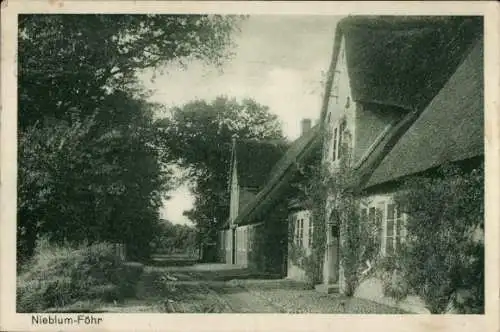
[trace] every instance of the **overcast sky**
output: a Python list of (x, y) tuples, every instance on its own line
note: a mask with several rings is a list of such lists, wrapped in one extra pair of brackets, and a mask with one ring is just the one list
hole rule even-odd
[[(241, 31), (235, 38), (237, 44), (234, 58), (225, 64), (222, 73), (215, 69), (198, 63), (191, 63), (187, 69), (168, 68), (168, 73), (157, 77), (153, 83), (146, 79), (146, 85), (156, 91), (151, 99), (169, 106), (180, 105), (197, 98), (211, 100), (220, 95), (242, 99), (248, 97), (270, 107), (270, 111), (278, 115), (282, 122), (285, 135), (292, 140), (300, 136), (300, 119), (310, 118), (316, 121), (319, 117), (323, 80), (328, 68), (333, 46), (334, 30), (339, 17), (333, 16), (311, 16), (281, 15), (279, 16), (252, 16), (242, 24)], [(186, 187), (182, 187), (171, 194), (172, 198), (166, 203), (162, 213), (163, 217), (175, 223), (184, 223), (189, 222), (181, 213), (191, 208), (192, 200)]]

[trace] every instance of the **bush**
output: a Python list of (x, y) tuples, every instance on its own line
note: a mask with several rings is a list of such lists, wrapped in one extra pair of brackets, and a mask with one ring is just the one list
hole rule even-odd
[(467, 173), (455, 168), (445, 167), (434, 178), (420, 178), (407, 183), (408, 190), (398, 196), (398, 202), (408, 215), (407, 230), (408, 234), (404, 249), (399, 251), (398, 258), (405, 278), (414, 292), (425, 300), (433, 313), (442, 313), (458, 291), (469, 290), (471, 295), (461, 313), (475, 313), (484, 311), (484, 245), (481, 233), (484, 228), (484, 175), (482, 167)]
[(138, 283), (144, 269), (144, 265), (140, 263), (134, 262), (126, 262), (113, 271), (112, 282), (118, 286), (118, 290), (121, 295), (125, 297), (131, 297), (135, 296), (136, 292), (136, 287)]
[(142, 265), (137, 263), (133, 264), (127, 264), (115, 255), (114, 245), (104, 243), (76, 248), (51, 245), (42, 240), (38, 245), (34, 257), (22, 270), (17, 279), (17, 312), (40, 312), (50, 308), (66, 306), (82, 300), (99, 298), (104, 301), (119, 300), (127, 296), (132, 296), (139, 277), (142, 272)]

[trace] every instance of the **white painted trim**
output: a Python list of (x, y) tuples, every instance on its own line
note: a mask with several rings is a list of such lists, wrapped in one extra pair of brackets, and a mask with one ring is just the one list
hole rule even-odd
[[(387, 224), (388, 208), (389, 204), (395, 204), (394, 198), (394, 194), (385, 194), (381, 195), (377, 195), (368, 198), (369, 202), (360, 201), (360, 209), (367, 209), (367, 213), (369, 214), (369, 208), (374, 207), (379, 210), (382, 204), (383, 205), (382, 210), (382, 234), (378, 234), (378, 236), (381, 236), (380, 254), (384, 257), (387, 253)], [(400, 237), (400, 243), (404, 242), (407, 235), (406, 225), (407, 217), (408, 217), (405, 213), (399, 212), (401, 215), (400, 223), (401, 221), (402, 232), (399, 234), (397, 233), (396, 222), (394, 224), (393, 235), (392, 237), (393, 241), (393, 245), (395, 248), (396, 241), (396, 237)]]

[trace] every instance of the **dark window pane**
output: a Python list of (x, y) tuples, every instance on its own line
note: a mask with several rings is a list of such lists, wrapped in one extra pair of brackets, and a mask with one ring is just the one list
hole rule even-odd
[(370, 207), (369, 212), (369, 221), (371, 222), (375, 222), (376, 214), (376, 208), (374, 207)]
[(387, 238), (386, 247), (386, 254), (389, 255), (393, 254), (394, 250), (393, 242), (393, 238)]
[(395, 209), (395, 205), (393, 204), (388, 204), (388, 214), (387, 218), (390, 219), (394, 219)]
[(401, 216), (400, 210), (398, 205), (395, 205), (395, 218), (400, 218)]
[(361, 217), (366, 220), (367, 220), (367, 210), (366, 208), (362, 208), (361, 211)]
[(388, 219), (387, 222), (387, 236), (392, 236), (394, 232), (394, 220), (392, 220)]

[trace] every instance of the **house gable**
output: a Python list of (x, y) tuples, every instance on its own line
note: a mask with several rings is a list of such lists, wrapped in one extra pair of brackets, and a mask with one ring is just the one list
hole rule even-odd
[(225, 226), (234, 224), (240, 213), (255, 197), (260, 188), (264, 186), (271, 170), (279, 159), (283, 154), (287, 145), (285, 141), (265, 141), (253, 139), (239, 139), (235, 136), (233, 138), (229, 177), (229, 181), (230, 205), (228, 222)]
[[(395, 128), (416, 112), (421, 112), (442, 87), (457, 68), (464, 54), (480, 33), (482, 25), (473, 17), (452, 18), (438, 17), (431, 19), (380, 17), (348, 17), (340, 22), (337, 28), (340, 35), (338, 53), (335, 57), (335, 66), (332, 72), (334, 77), (325, 120), (327, 127), (331, 132), (331, 140), (325, 146), (324, 157), (327, 162), (336, 161), (334, 154), (339, 154), (339, 141), (349, 142), (352, 165), (357, 168), (364, 163), (383, 140), (396, 132)], [(346, 127), (341, 127), (339, 121), (343, 117)], [(344, 128), (349, 135), (345, 137), (340, 135)], [(416, 57), (415, 61), (407, 60)]]
[(240, 194), (240, 187), (238, 182), (237, 161), (236, 156), (233, 154), (232, 166), (230, 176), (231, 181), (230, 182), (230, 213), (229, 218), (232, 223), (238, 214), (240, 203), (239, 192)]
[(319, 133), (319, 126), (315, 126), (292, 143), (290, 147), (283, 156), (274, 166), (266, 180), (264, 186), (257, 194), (240, 212), (235, 221), (236, 225), (244, 225), (257, 222), (259, 218), (267, 209), (271, 208), (274, 202), (281, 197), (282, 193), (287, 189), (290, 182), (298, 171), (297, 164), (311, 156), (313, 152), (320, 148), (319, 144), (321, 141)]

